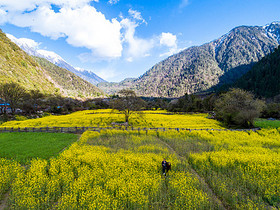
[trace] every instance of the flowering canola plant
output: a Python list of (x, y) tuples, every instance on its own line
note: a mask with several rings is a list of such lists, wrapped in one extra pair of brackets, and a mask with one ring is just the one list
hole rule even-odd
[(19, 173), (23, 171), (19, 164), (14, 161), (3, 159), (5, 158), (0, 158), (0, 198), (5, 194), (10, 187), (13, 180), (17, 175)]
[[(79, 142), (73, 144), (69, 149), (64, 151), (59, 157), (48, 160), (34, 159), (31, 163), (30, 168), (25, 172), (19, 171), (12, 185), (12, 189), (10, 199), (11, 207), (17, 209), (131, 209), (168, 208), (208, 208), (212, 205), (209, 197), (201, 188), (199, 180), (188, 172), (188, 164), (180, 160), (165, 147), (156, 137), (157, 133), (155, 132), (147, 136), (138, 133), (134, 131), (112, 131), (93, 132), (87, 131), (82, 135)], [(173, 170), (169, 172), (168, 177), (163, 177), (161, 173), (161, 163), (163, 156), (172, 163)], [(126, 144), (119, 146), (119, 142)], [(167, 190), (165, 186), (170, 186)]]
[[(36, 119), (32, 119), (21, 121), (10, 121), (2, 124), (1, 127), (22, 127), (20, 128), (29, 127), (99, 127), (111, 127), (115, 123), (124, 123), (124, 115), (119, 112), (110, 110), (96, 110), (92, 111), (79, 111), (68, 115), (54, 116), (49, 116), (41, 118)], [(165, 111), (145, 111), (140, 114), (133, 114), (130, 119), (130, 125), (136, 127), (152, 127), (179, 128), (198, 128), (196, 129), (209, 128), (218, 129), (223, 128), (219, 122), (215, 120), (207, 118), (207, 114), (175, 114), (169, 113)]]
[[(264, 129), (256, 132), (232, 131), (164, 131), (138, 131), (104, 130), (100, 132), (87, 131), (81, 136), (80, 140), (56, 157), (49, 160), (33, 159), (28, 169), (21, 168), (15, 161), (0, 159), (0, 191), (2, 195), (10, 189), (10, 209), (165, 209), (214, 209), (218, 207), (212, 196), (206, 193), (205, 188), (189, 168), (194, 168), (206, 181), (225, 206), (234, 209), (255, 209), (280, 208), (279, 192), (280, 186), (280, 129)], [(166, 177), (162, 176), (160, 163), (164, 157), (172, 163), (172, 169)]]
[(192, 132), (187, 135), (202, 139), (213, 145), (212, 151), (208, 151), (201, 153), (190, 154), (189, 161), (196, 170), (207, 179), (211, 186), (219, 196), (223, 198), (224, 202), (236, 209), (261, 209), (273, 207), (280, 208), (280, 155), (280, 130), (274, 129), (270, 130), (262, 130), (255, 132), (221, 131), (208, 131)]

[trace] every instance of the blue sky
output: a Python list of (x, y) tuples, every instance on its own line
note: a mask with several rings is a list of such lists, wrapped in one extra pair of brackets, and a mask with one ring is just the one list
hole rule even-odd
[(5, 32), (13, 35), (18, 38), (26, 38), (31, 39), (38, 43), (37, 48), (56, 52), (69, 63), (75, 67), (80, 67), (94, 72), (108, 81), (119, 81), (128, 77), (138, 77), (147, 71), (156, 63), (181, 50), (194, 45), (200, 45), (218, 38), (235, 27), (242, 25), (263, 25), (276, 21), (280, 21), (280, 0), (140, 0), (97, 0), (93, 1), (89, 0), (0, 0), (0, 28)]

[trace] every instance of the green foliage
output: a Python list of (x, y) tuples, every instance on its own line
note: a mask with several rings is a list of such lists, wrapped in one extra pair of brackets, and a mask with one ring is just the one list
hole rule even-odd
[(16, 115), (15, 117), (16, 121), (23, 121), (28, 119), (28, 118), (24, 116)]
[(263, 111), (261, 117), (264, 118), (275, 118), (280, 119), (280, 103), (271, 103), (267, 104), (267, 105)]
[(274, 51), (274, 52), (265, 57), (261, 60), (247, 73), (236, 82), (234, 86), (237, 87), (251, 91), (253, 91), (256, 95), (261, 96), (268, 97), (272, 97), (277, 95), (280, 94), (280, 47)]
[(169, 104), (168, 110), (174, 112), (202, 112), (213, 111), (215, 102), (217, 98), (216, 94), (212, 94), (207, 96), (194, 95), (190, 95), (186, 94), (185, 96), (177, 100), (177, 101)]
[(227, 125), (229, 126), (248, 127), (252, 127), (255, 118), (259, 117), (260, 114), (264, 106), (264, 102), (259, 100), (255, 99), (252, 93), (239, 89), (231, 89), (229, 92), (222, 94), (216, 102), (215, 107), (216, 117)]
[(46, 112), (44, 112), (42, 116), (43, 117), (51, 116), (53, 114)]
[(25, 61), (21, 61), (22, 66), (26, 68), (28, 67), (27, 63)]
[(11, 105), (9, 105), (14, 115), (16, 108), (18, 108), (26, 93), (26, 92), (25, 88), (20, 85), (20, 84), (12, 82), (8, 83), (0, 83), (0, 97), (6, 102), (10, 104)]
[(0, 157), (9, 159), (13, 159), (23, 164), (27, 164), (31, 159), (38, 158), (48, 159), (53, 156), (57, 155), (61, 150), (77, 140), (77, 136), (73, 134), (49, 133), (0, 133)]
[(271, 120), (261, 119), (257, 119), (256, 121), (255, 119), (254, 125), (255, 127), (266, 128), (280, 128), (280, 120)]

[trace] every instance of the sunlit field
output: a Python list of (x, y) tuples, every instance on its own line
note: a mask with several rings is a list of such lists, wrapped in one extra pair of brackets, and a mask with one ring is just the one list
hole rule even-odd
[(255, 127), (268, 128), (280, 128), (280, 120), (269, 120), (263, 119), (259, 119), (255, 121), (254, 125)]
[[(15, 161), (0, 159), (0, 191), (2, 195), (9, 191), (9, 204), (11, 208), (18, 209), (170, 209), (220, 209), (224, 208), (235, 209), (257, 209), (280, 208), (280, 178), (279, 174), (280, 170), (280, 130), (274, 129), (268, 129), (255, 132), (249, 131), (151, 131), (147, 133), (143, 131), (132, 131), (104, 130), (100, 132), (87, 131), (81, 136), (80, 140), (62, 152), (59, 156), (48, 159), (34, 158), (27, 167), (23, 168)], [(172, 163), (172, 170), (168, 172), (166, 177), (161, 174), (161, 162), (163, 158)]]
[[(22, 121), (13, 121), (7, 122), (1, 125), (1, 127), (66, 127), (112, 127), (114, 123), (124, 123), (124, 115), (118, 112), (112, 112), (112, 110), (96, 110), (92, 111), (82, 111), (73, 113), (68, 115), (56, 116), (50, 116), (42, 118), (37, 119), (33, 119)], [(156, 127), (175, 128), (194, 128), (198, 129), (207, 128), (211, 129), (212, 128), (218, 129), (223, 128), (221, 124), (217, 121), (212, 119), (208, 119), (206, 114), (175, 114), (169, 113), (165, 111), (146, 111), (139, 114), (132, 114), (130, 121), (130, 126), (139, 127), (147, 127), (152, 128)]]
[[(200, 175), (204, 177), (216, 194), (223, 202), (225, 206), (236, 209), (264, 209), (272, 207), (280, 208), (280, 155), (280, 129), (273, 129), (271, 130), (262, 130), (255, 132), (225, 131), (197, 131), (189, 132), (184, 138), (183, 136), (171, 138), (165, 138), (165, 141), (175, 149), (180, 154), (188, 157), (189, 162), (192, 166)], [(193, 142), (188, 138), (193, 137)]]
[[(67, 150), (62, 153), (58, 158), (54, 158), (49, 161), (37, 159), (32, 160), (29, 170), (19, 170), (15, 168), (15, 172), (11, 176), (16, 177), (11, 185), (11, 192), (10, 201), (13, 208), (18, 209), (130, 209), (151, 209), (149, 208), (161, 209), (165, 208), (172, 209), (190, 208), (207, 209), (217, 206), (203, 189), (199, 181), (189, 170), (189, 166), (185, 159), (180, 159), (158, 138), (156, 133), (148, 135), (123, 131), (105, 131), (100, 134), (96, 132), (87, 132), (83, 134), (79, 143), (75, 143)], [(160, 164), (163, 157), (172, 163), (172, 169), (166, 177), (161, 175), (161, 171)]]
[(0, 158), (6, 158), (15, 160), (23, 164), (28, 164), (32, 159), (36, 158), (40, 158), (47, 159), (54, 156), (58, 154), (65, 148), (70, 145), (74, 142), (78, 140), (78, 136), (74, 134), (52, 133), (0, 133)]

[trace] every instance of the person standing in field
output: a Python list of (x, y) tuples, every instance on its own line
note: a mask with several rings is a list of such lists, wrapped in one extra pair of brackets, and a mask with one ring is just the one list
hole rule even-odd
[(167, 167), (167, 163), (165, 159), (165, 157), (162, 162), (162, 171), (163, 175), (166, 175), (166, 171), (165, 173)]

